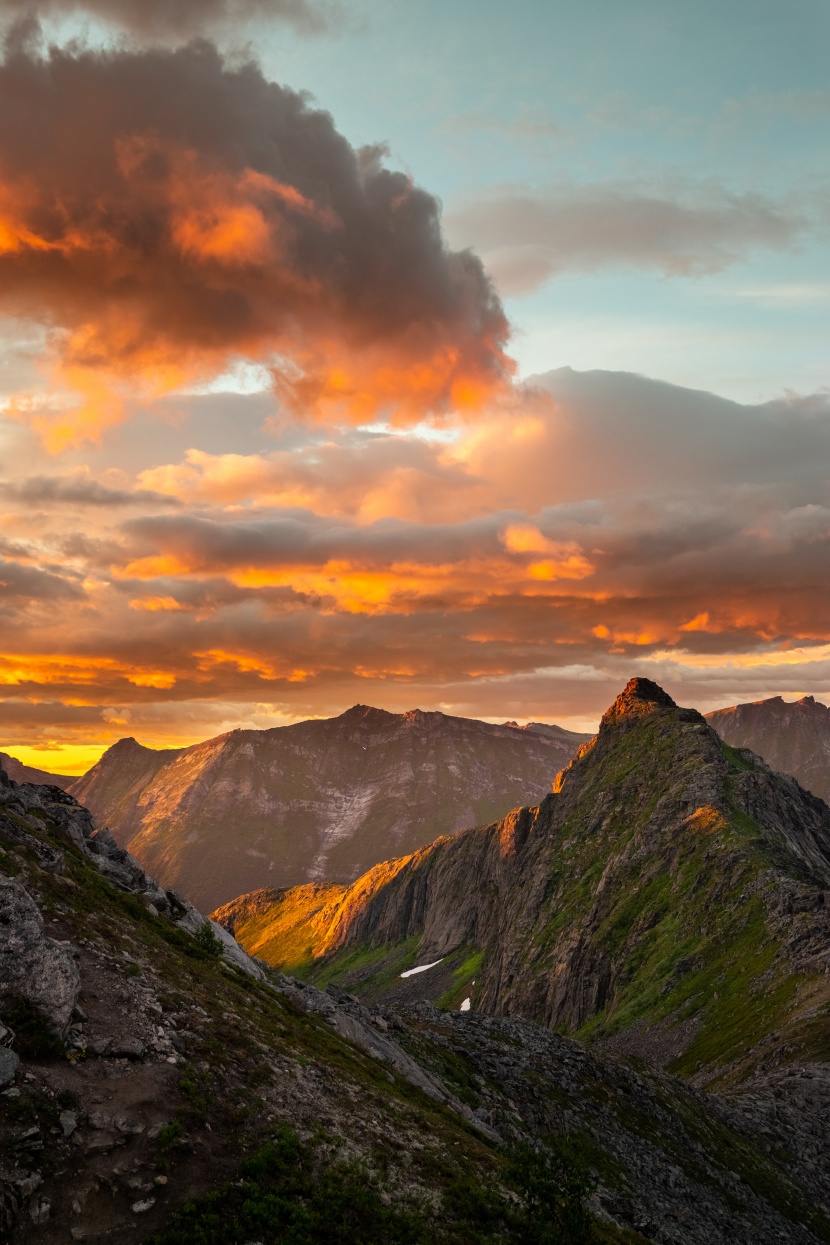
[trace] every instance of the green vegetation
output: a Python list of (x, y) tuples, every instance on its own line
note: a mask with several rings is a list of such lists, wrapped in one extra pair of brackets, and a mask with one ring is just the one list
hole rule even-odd
[(416, 935), (392, 946), (370, 947), (363, 945), (347, 948), (316, 964), (303, 974), (298, 974), (313, 982), (320, 989), (333, 982), (358, 995), (367, 991), (380, 992), (389, 987), (402, 973), (416, 963), (421, 936)]
[(218, 959), (223, 955), (223, 945), (210, 924), (206, 922), (195, 932), (194, 941), (197, 947), (206, 954), (209, 958)]
[[(483, 950), (476, 950), (466, 956), (462, 963), (453, 972), (453, 983), (435, 1002), (436, 1007), (448, 1010), (456, 1010), (467, 995), (467, 991), (480, 976), (485, 954)], [(465, 953), (463, 949), (460, 954)]]
[(553, 1139), (538, 1151), (526, 1146), (516, 1149), (502, 1165), (503, 1188), (485, 1187), (458, 1170), (447, 1186), (442, 1212), (436, 1217), (426, 1205), (399, 1187), (395, 1191), (365, 1164), (320, 1154), (286, 1125), (256, 1155), (241, 1166), (240, 1178), (181, 1208), (147, 1245), (238, 1245), (255, 1239), (269, 1245), (423, 1245), (433, 1242), (462, 1245), (500, 1241), (528, 1245), (584, 1245), (597, 1240), (585, 1202), (593, 1185), (579, 1147), (566, 1139)]

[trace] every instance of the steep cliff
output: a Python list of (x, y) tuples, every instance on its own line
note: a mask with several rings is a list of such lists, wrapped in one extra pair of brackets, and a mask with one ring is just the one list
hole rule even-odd
[(748, 748), (762, 756), (773, 769), (794, 776), (804, 788), (830, 802), (830, 708), (808, 695), (795, 702), (786, 702), (778, 696), (764, 701), (741, 704), (705, 715), (708, 721), (728, 744), (737, 748)]
[(156, 877), (178, 888), (205, 911), (257, 886), (287, 886), (321, 878), (345, 883), (389, 855), (408, 852), (442, 835), (501, 816), (516, 804), (541, 799), (555, 775), (585, 737), (549, 725), (497, 725), (418, 711), (398, 715), (358, 705), (339, 717), (262, 731), (239, 730), (179, 751), (155, 752), (127, 739), (119, 742), (71, 790)]
[[(499, 822), (438, 841), (417, 853), (376, 867), (346, 889), (309, 905), (304, 925), (297, 915), (307, 897), (293, 892), (273, 897), (272, 919), (247, 896), (217, 914), (247, 946), (250, 935), (270, 961), (375, 996), (414, 993), (457, 1006), (465, 998), (486, 1013), (528, 1016), (551, 1028), (609, 1042), (706, 1083), (733, 1083), (812, 1051), (827, 1058), (830, 1010), (830, 809), (789, 778), (772, 772), (759, 757), (729, 748), (695, 710), (679, 709), (660, 687), (635, 678), (604, 716), (599, 733), (557, 778), (553, 793), (538, 806), (514, 811)], [(271, 938), (285, 907), (293, 908), (290, 939)], [(438, 961), (442, 965), (402, 980), (400, 972)]]

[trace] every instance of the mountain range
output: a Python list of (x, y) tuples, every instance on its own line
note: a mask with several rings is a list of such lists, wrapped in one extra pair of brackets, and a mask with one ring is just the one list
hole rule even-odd
[(773, 769), (795, 776), (801, 785), (826, 801), (830, 801), (830, 708), (808, 695), (795, 702), (786, 702), (779, 696), (769, 699), (722, 709), (706, 715), (708, 720), (726, 742), (735, 747), (748, 748), (762, 756)]
[(165, 885), (179, 888), (205, 912), (267, 881), (283, 887), (310, 880), (350, 881), (380, 860), (424, 846), (437, 837), (492, 820), (517, 805), (540, 799), (550, 788), (553, 777), (587, 737), (547, 724), (499, 725), (416, 710), (401, 715), (359, 705), (336, 718), (308, 721), (268, 730), (237, 730), (185, 749), (154, 751), (129, 738), (116, 743), (84, 777), (71, 784), (71, 793)]
[(264, 890), (240, 898), (213, 914), (253, 955), (318, 983), (332, 982), (368, 1000), (421, 999), (496, 1015), (525, 1017), (548, 1028), (639, 1056), (710, 1087), (740, 1084), (799, 1056), (827, 1060), (830, 1053), (830, 809), (791, 778), (774, 772), (755, 754), (728, 746), (696, 710), (678, 708), (666, 693), (646, 679), (633, 679), (603, 718), (597, 737), (582, 746), (541, 803), (377, 866), (349, 886), (305, 886), (286, 891)]

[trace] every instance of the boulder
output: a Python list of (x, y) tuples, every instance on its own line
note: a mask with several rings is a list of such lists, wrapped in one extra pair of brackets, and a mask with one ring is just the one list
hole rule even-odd
[(0, 1088), (4, 1088), (14, 1080), (19, 1064), (19, 1058), (14, 1052), (4, 1047), (0, 1047)]
[(47, 1022), (62, 1036), (66, 1035), (80, 989), (80, 976), (70, 947), (55, 941), (45, 934), (43, 919), (37, 906), (23, 886), (13, 879), (0, 877), (0, 1016), (5, 1001), (15, 996), (23, 997), (37, 1008)]

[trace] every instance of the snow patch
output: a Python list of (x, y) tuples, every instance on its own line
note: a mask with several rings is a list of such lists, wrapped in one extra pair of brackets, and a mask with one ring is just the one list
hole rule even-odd
[(425, 971), (434, 967), (441, 963), (444, 957), (432, 963), (415, 967), (405, 971), (400, 974), (400, 978), (407, 978)]
[(470, 1011), (471, 1007), (471, 997), (466, 997), (468, 998), (464, 999), (460, 1006), (460, 1011), (465, 1012)]

